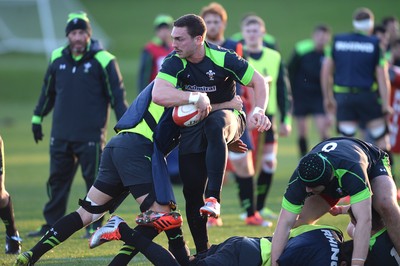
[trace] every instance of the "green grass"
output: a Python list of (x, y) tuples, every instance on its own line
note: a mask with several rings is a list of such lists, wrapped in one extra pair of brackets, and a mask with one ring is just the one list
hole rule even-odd
[[(27, 233), (39, 227), (43, 222), (42, 210), (47, 198), (45, 187), (49, 170), (49, 143), (51, 116), (46, 117), (44, 121), (44, 141), (38, 144), (34, 143), (31, 128), (30, 120), (40, 89), (47, 62), (45, 55), (13, 54), (0, 54), (0, 133), (5, 141), (6, 163), (6, 187), (13, 199), (17, 225), (23, 240), (23, 251), (31, 248), (38, 240), (25, 237)], [(394, 7), (399, 7), (398, 2), (393, 0), (375, 1), (371, 0), (335, 1), (280, 1), (274, 0), (268, 1), (256, 0), (240, 1), (224, 0), (219, 2), (226, 7), (229, 17), (227, 36), (239, 30), (239, 21), (245, 12), (255, 11), (265, 19), (267, 30), (277, 38), (283, 55), (287, 59), (295, 42), (308, 37), (314, 25), (323, 22), (330, 25), (334, 32), (349, 31), (351, 27), (351, 16), (354, 9), (360, 6), (370, 7), (375, 13), (377, 21), (384, 16), (393, 14)], [(117, 56), (121, 71), (124, 77), (128, 100), (133, 100), (136, 94), (136, 76), (139, 54), (143, 45), (153, 34), (152, 21), (158, 13), (168, 13), (175, 17), (188, 13), (198, 13), (202, 6), (210, 2), (204, 1), (173, 0), (169, 1), (134, 1), (124, 0), (114, 1), (98, 0), (94, 1), (82, 0), (83, 4), (91, 17), (95, 18), (111, 38), (110, 52)], [(42, 257), (38, 265), (106, 265), (118, 251), (121, 242), (108, 243), (93, 250), (88, 249), (87, 241), (80, 238), (84, 231), (77, 233), (64, 243)], [(246, 226), (238, 219), (240, 212), (235, 182), (230, 177), (222, 190), (222, 215), (224, 226), (220, 228), (209, 229), (210, 243), (218, 243), (232, 235), (255, 236), (271, 235), (274, 228), (270, 229)], [(298, 158), (295, 129), (289, 138), (279, 140), (278, 166), (269, 198), (269, 207), (278, 212), (287, 181), (296, 165)], [(77, 200), (85, 195), (83, 181), (79, 172), (75, 179), (68, 206), (68, 213), (77, 209)], [(138, 206), (131, 197), (116, 212), (133, 225), (135, 216), (138, 212)], [(334, 217), (327, 216), (322, 218), (321, 223), (333, 224), (344, 230), (347, 223), (346, 217)], [(0, 231), (0, 265), (11, 265), (15, 256), (3, 256), (4, 244), (4, 231)], [(184, 214), (184, 201), (182, 197), (181, 187), (177, 186), (175, 190), (179, 207)], [(194, 245), (186, 223), (184, 223), (184, 234), (193, 253)], [(134, 265), (150, 265), (141, 254), (130, 263)], [(311, 145), (316, 144), (318, 139), (311, 123)], [(111, 114), (109, 137), (113, 135), (111, 128), (115, 123), (114, 114)], [(167, 246), (163, 235), (156, 239), (157, 243)], [(63, 31), (63, 27), (57, 30)]]

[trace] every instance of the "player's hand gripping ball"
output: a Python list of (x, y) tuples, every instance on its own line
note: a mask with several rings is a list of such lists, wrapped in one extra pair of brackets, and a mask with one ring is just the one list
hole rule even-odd
[(178, 126), (184, 127), (188, 127), (193, 126), (200, 122), (200, 116), (197, 107), (193, 104), (185, 104), (187, 105), (175, 106), (172, 114), (173, 120)]

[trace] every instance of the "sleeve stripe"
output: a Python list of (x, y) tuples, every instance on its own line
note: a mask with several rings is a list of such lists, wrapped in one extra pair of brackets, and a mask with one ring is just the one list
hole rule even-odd
[(299, 214), (301, 211), (303, 206), (301, 205), (295, 205), (291, 203), (284, 197), (282, 201), (282, 208), (286, 210), (295, 214)]

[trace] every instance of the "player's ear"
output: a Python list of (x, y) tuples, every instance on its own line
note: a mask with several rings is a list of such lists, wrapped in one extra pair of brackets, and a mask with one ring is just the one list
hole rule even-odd
[(204, 40), (203, 36), (199, 35), (195, 37), (196, 42), (199, 44), (204, 42)]

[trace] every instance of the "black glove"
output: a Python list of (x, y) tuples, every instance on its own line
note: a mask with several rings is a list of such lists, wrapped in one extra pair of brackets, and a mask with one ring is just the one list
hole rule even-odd
[(38, 141), (43, 139), (42, 125), (40, 124), (34, 124), (33, 122), (32, 126), (32, 130), (35, 142), (38, 143)]

